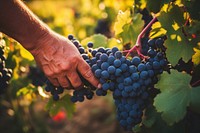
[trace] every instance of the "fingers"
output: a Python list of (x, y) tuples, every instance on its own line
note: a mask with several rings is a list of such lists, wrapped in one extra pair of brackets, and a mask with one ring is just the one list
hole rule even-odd
[(81, 89), (79, 88), (83, 87), (83, 84), (79, 76), (76, 71), (71, 71), (67, 73), (67, 76), (72, 86), (76, 89)]
[(61, 76), (57, 78), (58, 81), (60, 86), (64, 87), (62, 88), (67, 88), (68, 89), (72, 88), (71, 85), (71, 84), (67, 78), (68, 77), (62, 76)]
[(48, 77), (49, 81), (55, 86), (57, 87), (60, 86), (60, 85), (57, 79)]
[(92, 72), (92, 71), (89, 65), (83, 60), (81, 61), (80, 62), (77, 67), (78, 69), (78, 70), (82, 76), (94, 86), (98, 88), (100, 88), (100, 86), (99, 82), (96, 78)]
[(100, 86), (99, 82), (96, 78), (92, 72), (90, 67), (82, 58), (78, 58), (77, 60), (76, 58), (76, 62), (72, 61), (74, 62), (60, 64), (56, 67), (43, 67), (46, 74), (51, 83), (55, 86), (62, 86), (63, 88), (74, 89), (78, 89), (83, 87), (83, 84), (79, 74), (81, 74), (83, 78), (87, 80), (89, 82), (94, 86), (98, 88), (100, 88)]

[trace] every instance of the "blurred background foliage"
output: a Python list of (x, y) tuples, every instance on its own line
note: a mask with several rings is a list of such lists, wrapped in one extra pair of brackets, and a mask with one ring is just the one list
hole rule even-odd
[[(28, 1), (26, 2), (30, 9), (41, 19), (55, 31), (63, 35), (73, 34), (74, 35), (80, 40), (84, 39), (84, 38), (99, 32), (105, 34), (109, 37), (111, 37), (113, 33), (113, 26), (117, 15), (119, 10), (125, 10), (129, 7), (132, 7), (133, 3), (133, 0), (125, 0), (127, 1), (121, 0), (75, 0), (71, 1), (67, 0), (49, 0), (43, 1), (37, 0), (35, 1)], [(98, 29), (100, 24), (107, 25), (107, 29)], [(101, 30), (105, 30), (106, 31), (101, 31)]]
[[(176, 64), (180, 58), (186, 55), (185, 62), (192, 58), (197, 66), (194, 73), (199, 77), (199, 35), (200, 31), (199, 24), (199, 15), (198, 0), (165, 0), (161, 1), (145, 0), (131, 0), (24, 0), (25, 4), (43, 21), (53, 30), (66, 37), (71, 33), (85, 46), (88, 41), (93, 41), (96, 47), (111, 47), (116, 46), (122, 49), (128, 49), (135, 44), (137, 36), (145, 25), (144, 16), (141, 15), (141, 11), (148, 16), (148, 12), (157, 13), (159, 22), (154, 23), (150, 35), (151, 38), (158, 37), (166, 34), (169, 37), (165, 43), (168, 51), (166, 55), (172, 65)], [(110, 94), (105, 97), (95, 98), (92, 101), (86, 100), (82, 103), (72, 104), (69, 100), (69, 95), (71, 92), (67, 90), (61, 97), (59, 101), (55, 102), (49, 97), (48, 93), (44, 92), (43, 90), (46, 79), (41, 71), (37, 67), (32, 55), (22, 47), (19, 43), (5, 35), (0, 33), (0, 43), (4, 43), (8, 46), (5, 47), (6, 67), (13, 70), (12, 79), (5, 95), (0, 96), (0, 133), (77, 133), (124, 133), (115, 118), (115, 108), (112, 97)], [(192, 127), (198, 124), (200, 119), (196, 113), (193, 117), (189, 112), (183, 120), (173, 126), (168, 126), (161, 118), (160, 114), (154, 108), (150, 108), (147, 112), (147, 119), (143, 121), (144, 125), (148, 127), (144, 132), (160, 132), (160, 130), (167, 133), (173, 131), (177, 133), (186, 128), (184, 120), (188, 118), (197, 118), (198, 121), (189, 121), (190, 129), (196, 129)], [(199, 112), (199, 96), (192, 98)], [(181, 35), (182, 40), (174, 38), (174, 35)], [(175, 107), (178, 100), (174, 100), (171, 107)], [(182, 4), (189, 10), (182, 10)], [(163, 101), (168, 103), (168, 96)], [(190, 13), (191, 20), (186, 15)], [(166, 110), (167, 113), (171, 114), (170, 110)], [(178, 52), (175, 50), (181, 50), (185, 52)], [(172, 91), (172, 96), (177, 94)], [(189, 41), (193, 45), (187, 45)], [(185, 107), (182, 111), (186, 111), (186, 104)], [(135, 130), (140, 132), (139, 127)], [(179, 45), (179, 43), (183, 44), (186, 46)], [(162, 100), (159, 100), (163, 106)], [(175, 31), (179, 28), (179, 32)], [(151, 126), (152, 130), (148, 130)], [(189, 54), (188, 50), (192, 51)], [(195, 92), (194, 94), (199, 94)]]
[[(85, 104), (81, 105), (76, 105), (76, 111), (75, 118), (69, 119), (65, 110), (62, 110), (57, 113), (52, 111), (53, 117), (49, 115), (46, 105), (48, 101), (48, 96), (43, 92), (43, 88), (37, 87), (46, 79), (42, 75), (41, 71), (37, 69), (32, 55), (28, 52), (18, 43), (5, 35), (0, 34), (0, 39), (5, 41), (7, 46), (5, 55), (7, 59), (6, 65), (13, 70), (13, 75), (8, 88), (6, 94), (0, 97), (0, 133), (51, 133), (60, 132), (58, 133), (68, 132), (73, 133), (82, 131), (89, 132), (119, 132), (123, 132), (116, 123), (115, 119), (114, 108), (111, 97), (105, 97), (100, 101), (94, 100), (91, 105), (86, 102), (87, 108), (84, 107)], [(58, 33), (66, 36), (69, 34), (73, 34), (78, 40), (82, 40), (94, 34), (99, 33), (104, 35), (110, 39), (114, 34), (114, 23), (119, 10), (125, 11), (127, 8), (131, 8), (133, 4), (133, 0), (60, 0), (24, 0), (25, 4), (43, 21), (52, 29)], [(83, 117), (81, 110), (86, 111), (88, 115)], [(73, 113), (75, 107), (70, 107), (73, 108), (69, 113)], [(100, 103), (99, 107), (92, 108), (97, 104)], [(97, 131), (98, 126), (103, 129)], [(67, 100), (68, 103), (63, 103), (66, 107), (69, 103)], [(33, 84), (32, 78), (37, 82)], [(93, 123), (93, 127), (87, 128)], [(49, 104), (54, 107), (54, 103)], [(111, 129), (115, 129), (115, 131), (110, 131)], [(98, 119), (96, 120), (89, 120), (91, 119)], [(61, 106), (60, 104), (55, 106)], [(87, 109), (91, 106), (91, 109)], [(96, 121), (96, 125), (94, 125)], [(103, 123), (103, 127), (101, 127)]]

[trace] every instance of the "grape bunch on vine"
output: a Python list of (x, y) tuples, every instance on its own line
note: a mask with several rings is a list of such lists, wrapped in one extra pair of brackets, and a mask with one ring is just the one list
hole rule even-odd
[[(74, 103), (83, 102), (86, 100), (92, 100), (94, 96), (108, 96), (112, 95), (113, 102), (115, 106), (116, 114), (116, 118), (119, 124), (127, 131), (155, 133), (156, 132), (188, 132), (197, 133), (196, 128), (192, 128), (190, 122), (193, 121), (195, 114), (200, 114), (200, 75), (200, 21), (199, 1), (197, 0), (172, 0), (156, 1), (148, 0), (144, 1), (140, 0), (134, 0), (134, 6), (124, 11), (119, 11), (115, 21), (112, 25), (109, 20), (104, 19), (100, 19), (95, 29), (95, 33), (102, 33), (93, 35), (82, 40), (77, 39), (75, 35), (68, 35), (68, 39), (74, 44), (79, 51), (82, 57), (90, 66), (94, 74), (102, 86), (99, 90), (93, 86), (82, 77), (84, 86), (76, 91), (72, 88), (72, 93), (61, 87), (55, 87), (42, 75), (42, 73), (34, 68), (30, 68), (30, 72), (29, 76), (32, 80), (32, 84), (36, 86), (43, 86), (46, 93), (52, 95), (46, 107), (51, 112), (56, 112), (61, 105), (66, 108), (69, 114), (73, 112)], [(11, 71), (5, 67), (5, 61), (4, 50), (1, 45), (0, 69), (0, 85), (5, 84), (6, 88), (11, 75)], [(108, 28), (113, 25), (114, 33)], [(37, 77), (31, 73), (37, 73)]]

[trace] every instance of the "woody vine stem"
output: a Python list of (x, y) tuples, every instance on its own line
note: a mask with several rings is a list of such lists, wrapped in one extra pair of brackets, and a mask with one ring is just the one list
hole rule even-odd
[(126, 57), (128, 57), (130, 53), (134, 51), (135, 50), (139, 56), (143, 57), (141, 58), (146, 58), (141, 52), (141, 39), (149, 28), (150, 28), (155, 21), (157, 21), (157, 17), (154, 17), (148, 24), (141, 32), (138, 36), (136, 42), (136, 43), (130, 50), (126, 50), (122, 52), (127, 52)]

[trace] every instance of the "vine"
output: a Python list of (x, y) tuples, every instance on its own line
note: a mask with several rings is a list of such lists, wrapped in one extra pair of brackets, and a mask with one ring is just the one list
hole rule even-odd
[[(154, 47), (154, 50), (161, 50), (164, 58), (166, 58), (167, 64), (162, 67), (163, 71), (160, 71), (158, 78), (154, 78), (154, 84), (147, 87), (148, 97), (148, 103), (140, 114), (142, 114), (141, 120), (132, 125), (132, 132), (144, 133), (193, 132), (194, 130), (189, 123), (199, 119), (200, 109), (200, 75), (200, 31), (199, 0), (190, 1), (184, 0), (167, 0), (161, 1), (145, 0), (136, 0), (130, 4), (129, 2), (120, 1), (120, 6), (111, 5), (114, 1), (105, 0), (105, 2), (96, 2), (93, 7), (97, 13), (87, 9), (85, 3), (81, 8), (77, 8), (76, 4), (72, 6), (74, 10), (66, 9), (70, 13), (67, 20), (68, 28), (64, 19), (62, 22), (56, 20), (57, 11), (45, 19), (45, 15), (38, 11), (38, 15), (51, 26), (56, 31), (66, 36), (70, 33), (75, 35), (86, 53), (90, 57), (83, 57), (91, 59), (92, 55), (90, 52), (102, 47), (110, 49), (116, 47), (125, 55), (127, 60), (134, 58), (135, 56), (139, 56), (143, 63), (150, 60), (149, 48)], [(12, 77), (5, 92), (6, 94), (1, 96), (1, 105), (15, 112), (14, 116), (23, 122), (20, 123), (26, 124), (30, 119), (20, 114), (20, 111), (29, 112), (28, 106), (38, 100), (43, 100), (48, 101), (45, 107), (52, 117), (58, 114), (59, 110), (65, 108), (69, 117), (73, 117), (76, 105), (71, 102), (72, 91), (60, 89), (59, 95), (54, 96), (57, 101), (50, 97), (50, 93), (45, 92), (46, 87), (45, 83), (46, 79), (41, 71), (37, 67), (31, 55), (15, 41), (4, 35), (1, 35), (1, 42), (5, 42), (3, 53), (7, 60), (0, 64), (0, 65), (5, 63), (4, 67), (10, 68), (13, 72)], [(158, 48), (156, 42), (157, 38), (163, 41), (164, 48)], [(125, 121), (117, 123), (130, 130), (127, 123)], [(93, 42), (93, 47), (87, 46), (89, 42)], [(67, 17), (60, 13), (59, 18)], [(85, 86), (91, 90), (96, 89), (89, 86)], [(89, 99), (96, 94), (90, 93)], [(119, 97), (114, 97), (115, 101), (119, 100)], [(100, 95), (107, 95), (103, 93), (98, 91)], [(100, 22), (95, 25), (97, 18)], [(118, 12), (119, 7), (124, 9)], [(152, 42), (157, 46), (155, 47), (151, 45)], [(67, 12), (64, 8), (61, 12)], [(31, 123), (27, 128), (31, 129)], [(87, 24), (85, 20), (91, 21)], [(10, 70), (8, 76), (12, 75)], [(197, 132), (200, 128), (196, 126)], [(31, 7), (31, 2), (27, 4)], [(85, 96), (88, 92), (83, 92)], [(113, 80), (108, 79), (109, 83)], [(33, 12), (35, 10), (33, 5)], [(69, 27), (75, 27), (74, 29)], [(192, 117), (193, 115), (198, 117)], [(199, 123), (193, 123), (195, 125)], [(106, 24), (104, 28), (104, 23)], [(20, 119), (22, 117), (25, 119)]]

